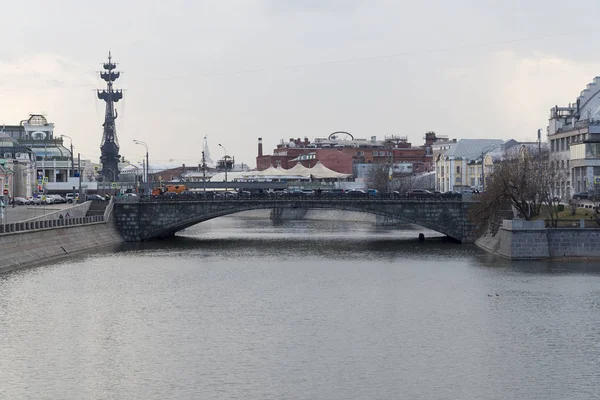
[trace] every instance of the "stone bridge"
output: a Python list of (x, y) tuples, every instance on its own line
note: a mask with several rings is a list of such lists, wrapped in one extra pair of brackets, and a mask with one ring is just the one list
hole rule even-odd
[(373, 214), (421, 226), (438, 232), (463, 243), (473, 243), (476, 239), (474, 231), (475, 226), (468, 220), (468, 214), (474, 202), (450, 199), (332, 199), (266, 199), (198, 200), (184, 201), (175, 199), (171, 200), (148, 200), (133, 198), (133, 201), (115, 202), (114, 213), (117, 227), (126, 241), (142, 241), (174, 235), (178, 231), (207, 220), (247, 210), (266, 209), (278, 210), (288, 208), (320, 209), (353, 211)]

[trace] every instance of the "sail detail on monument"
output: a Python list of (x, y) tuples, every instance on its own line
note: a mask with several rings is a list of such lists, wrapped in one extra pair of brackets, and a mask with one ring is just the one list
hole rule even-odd
[(112, 62), (111, 54), (109, 51), (108, 62), (103, 64), (104, 71), (100, 72), (100, 77), (106, 82), (107, 86), (105, 90), (97, 90), (98, 98), (106, 102), (105, 117), (103, 125), (103, 135), (101, 145), (101, 155), (102, 171), (100, 172), (104, 181), (118, 181), (119, 172), (118, 168), (119, 158), (119, 145), (117, 137), (115, 121), (118, 115), (114, 104), (123, 98), (122, 90), (117, 90), (113, 88), (113, 82), (120, 77), (120, 72), (114, 71), (116, 64)]

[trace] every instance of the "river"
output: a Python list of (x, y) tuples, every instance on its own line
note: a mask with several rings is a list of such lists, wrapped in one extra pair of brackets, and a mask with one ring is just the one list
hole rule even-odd
[(0, 275), (0, 399), (502, 399), (588, 399), (600, 397), (600, 264), (595, 262), (512, 262), (487, 255), (475, 247), (434, 239), (417, 242), (418, 230), (379, 228), (367, 223), (335, 221), (291, 221), (275, 225), (267, 219), (224, 217), (196, 225), (172, 240), (127, 245)]

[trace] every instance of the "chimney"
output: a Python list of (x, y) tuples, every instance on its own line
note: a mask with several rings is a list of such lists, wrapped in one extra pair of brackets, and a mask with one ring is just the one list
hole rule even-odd
[(264, 156), (263, 155), (263, 149), (262, 142), (262, 138), (258, 138), (258, 157)]

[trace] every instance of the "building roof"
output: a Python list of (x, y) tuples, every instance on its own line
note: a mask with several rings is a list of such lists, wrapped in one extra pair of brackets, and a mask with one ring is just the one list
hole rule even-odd
[(447, 150), (444, 154), (445, 157), (457, 158), (472, 159), (482, 158), (482, 153), (487, 153), (502, 145), (504, 141), (499, 139), (460, 139), (453, 147)]
[(17, 145), (17, 141), (10, 136), (4, 133), (0, 133), (0, 147), (14, 147)]

